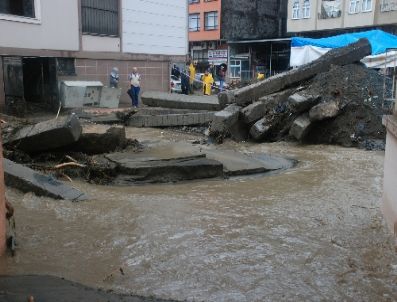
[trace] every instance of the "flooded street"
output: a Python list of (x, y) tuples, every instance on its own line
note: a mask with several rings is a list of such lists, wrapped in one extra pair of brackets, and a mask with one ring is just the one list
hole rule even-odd
[[(75, 181), (74, 185), (91, 196), (91, 200), (77, 203), (49, 199), (8, 189), (7, 196), (16, 208), (18, 250), (16, 257), (2, 259), (0, 271), (4, 274), (48, 274), (62, 277), (88, 285), (146, 296), (194, 301), (397, 301), (397, 258), (391, 236), (385, 226), (379, 207), (382, 192), (383, 152), (369, 152), (332, 146), (300, 146), (288, 143), (262, 144), (228, 143), (218, 147), (238, 150), (248, 153), (266, 153), (285, 156), (300, 161), (296, 167), (275, 175), (240, 177), (223, 180), (208, 180), (171, 184), (121, 187), (99, 186)], [(192, 136), (151, 129), (129, 129), (129, 136), (148, 142), (159, 138), (175, 141)]]

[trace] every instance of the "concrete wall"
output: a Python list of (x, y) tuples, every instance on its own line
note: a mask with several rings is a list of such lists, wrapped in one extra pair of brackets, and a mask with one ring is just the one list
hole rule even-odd
[[(254, 0), (249, 1), (233, 0), (229, 0), (222, 3), (222, 20), (221, 35), (223, 39), (230, 40), (258, 39), (279, 37), (279, 30), (284, 31), (280, 27), (285, 27), (286, 20), (281, 17), (284, 16), (283, 11), (287, 12), (287, 1), (267, 0), (268, 1)], [(282, 31), (281, 36), (285, 35)]]
[[(345, 1), (344, 8), (344, 15), (345, 13), (343, 27), (347, 28), (356, 27), (361, 27), (370, 26), (374, 24), (375, 7), (377, 3), (377, 1), (372, 1), (372, 7), (371, 11), (360, 11), (359, 13), (353, 14), (349, 13), (349, 9), (350, 1)], [(361, 1), (360, 3), (360, 9), (361, 7)]]
[(387, 130), (386, 147), (384, 165), (384, 186), (382, 202), (382, 210), (385, 217), (388, 225), (391, 231), (397, 236), (397, 185), (396, 187), (397, 172), (397, 115), (385, 118), (384, 123), (386, 126)]
[[(317, 12), (318, 10), (317, 5), (318, 1), (314, 0), (310, 0), (310, 18), (308, 18), (292, 19), (292, 6), (294, 2), (294, 0), (289, 0), (288, 3), (288, 10), (287, 15), (288, 13), (287, 22), (287, 31), (299, 32), (310, 31), (316, 28), (318, 26), (316, 25), (317, 19)], [(301, 0), (300, 2), (301, 8), (303, 3)]]
[(3, 112), (4, 112), (5, 106), (5, 101), (4, 84), (3, 67), (3, 61), (1, 57), (0, 58), (0, 111)]
[(78, 0), (35, 0), (36, 6), (39, 11), (36, 19), (32, 19), (5, 15), (0, 15), (0, 46), (5, 47), (42, 49), (65, 50), (79, 50), (79, 34)]
[(188, 33), (187, 29), (188, 19), (188, 14), (187, 1), (176, 0), (158, 1), (122, 0), (122, 46), (123, 52), (132, 53), (160, 54), (171, 55), (188, 55)]
[[(189, 32), (189, 42), (200, 41), (210, 41), (219, 40), (221, 36), (221, 29), (220, 31), (221, 25), (221, 8), (222, 0), (215, 1), (207, 2), (202, 1), (198, 3), (194, 3), (189, 5), (189, 14), (198, 13), (200, 14), (200, 30), (196, 32)], [(205, 30), (205, 12), (210, 12), (213, 11), (218, 11), (218, 28), (215, 30)]]
[(105, 52), (120, 52), (121, 48), (120, 47), (120, 38), (118, 37), (104, 37), (87, 35), (83, 35), (82, 38), (82, 50), (84, 51)]
[(397, 22), (397, 0), (390, 0), (389, 3), (393, 4), (390, 8), (392, 7), (393, 10), (387, 11), (383, 11), (382, 12), (381, 7), (378, 3), (375, 7), (375, 24), (377, 25), (396, 24)]

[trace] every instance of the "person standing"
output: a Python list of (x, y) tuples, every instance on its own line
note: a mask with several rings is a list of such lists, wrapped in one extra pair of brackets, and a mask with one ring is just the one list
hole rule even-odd
[(117, 67), (113, 67), (111, 72), (110, 75), (110, 85), (108, 85), (112, 88), (118, 88), (119, 78), (119, 69)]
[(203, 94), (208, 96), (211, 95), (212, 91), (212, 86), (214, 82), (212, 75), (209, 70), (206, 70), (204, 75), (203, 76)]
[(189, 66), (189, 70), (190, 84), (190, 94), (193, 94), (193, 88), (195, 87), (193, 87), (196, 74), (196, 70), (195, 65), (192, 61)]
[(129, 75), (129, 79), (130, 81), (131, 87), (129, 91), (129, 94), (131, 98), (132, 102), (132, 106), (137, 109), (139, 102), (140, 85), (141, 77), (139, 73), (138, 74), (138, 69), (135, 67), (134, 66), (132, 74)]
[(182, 94), (188, 95), (189, 93), (189, 85), (190, 87), (189, 75), (186, 73), (188, 72), (186, 68), (185, 70), (182, 71), (181, 76), (181, 84)]
[(223, 90), (224, 83), (225, 81), (225, 77), (226, 75), (224, 66), (220, 66), (219, 75), (218, 73), (219, 83), (220, 81), (219, 85), (219, 89), (221, 93)]

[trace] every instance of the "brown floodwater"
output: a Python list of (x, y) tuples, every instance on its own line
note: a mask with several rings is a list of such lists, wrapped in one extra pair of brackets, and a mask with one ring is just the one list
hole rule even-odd
[[(379, 207), (382, 189), (383, 152), (369, 152), (332, 146), (300, 146), (288, 143), (262, 144), (228, 143), (220, 147), (255, 153), (264, 152), (300, 160), (297, 166), (282, 173), (269, 176), (238, 177), (225, 180), (209, 180), (172, 184), (119, 187), (101, 186), (77, 182), (73, 184), (90, 195), (92, 200), (77, 203), (49, 199), (8, 189), (6, 193), (16, 209), (18, 250), (14, 258), (8, 257), (1, 260), (1, 274), (47, 274), (59, 276), (89, 285), (142, 295), (193, 301), (397, 301), (397, 259), (392, 238), (384, 223)], [(177, 141), (187, 136), (170, 132), (146, 129), (142, 130), (130, 130), (129, 135), (151, 143), (158, 139)], [(118, 271), (121, 266), (124, 276)]]

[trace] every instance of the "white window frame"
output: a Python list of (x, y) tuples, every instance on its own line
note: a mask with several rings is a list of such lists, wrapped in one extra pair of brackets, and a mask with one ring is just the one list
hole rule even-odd
[(299, 1), (295, 0), (293, 4), (292, 11), (292, 19), (295, 20), (301, 19), (300, 18), (300, 13), (299, 15), (300, 10), (300, 6)]
[(9, 21), (26, 23), (35, 24), (41, 24), (41, 0), (34, 0), (34, 4), (35, 16), (34, 18), (27, 17), (14, 15), (8, 14), (0, 14), (0, 20), (4, 20)]
[(360, 0), (350, 0), (349, 5), (349, 14), (355, 14), (359, 13), (360, 9)]
[[(198, 13), (191, 13), (193, 14), (189, 14), (188, 19), (188, 28), (189, 32), (199, 32), (201, 28), (200, 27), (200, 23), (201, 15)], [(198, 22), (196, 24), (197, 26), (193, 28), (192, 26), (191, 28), (191, 17), (197, 17), (194, 19)]]
[(311, 5), (310, 0), (304, 0), (302, 8), (302, 14), (304, 19), (306, 19), (310, 18), (311, 10)]
[(204, 13), (204, 30), (206, 31), (217, 30), (218, 28), (218, 11), (210, 11)]
[(362, 0), (362, 7), (361, 5), (362, 12), (368, 12), (372, 11), (372, 0)]

